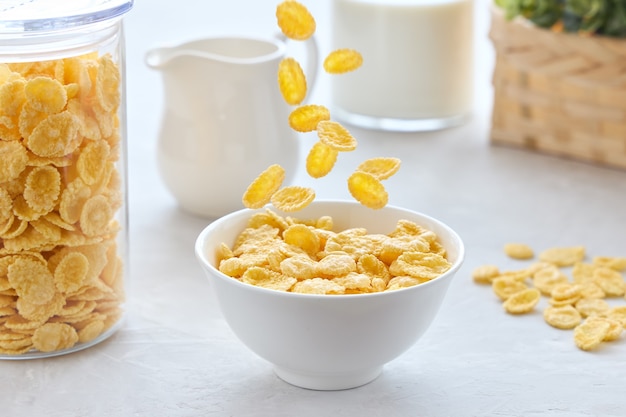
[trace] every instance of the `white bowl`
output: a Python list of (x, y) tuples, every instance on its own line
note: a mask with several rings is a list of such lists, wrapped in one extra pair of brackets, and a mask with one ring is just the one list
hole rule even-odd
[(232, 245), (236, 237), (243, 229), (254, 210), (241, 210), (217, 219), (202, 231), (196, 241), (195, 251), (216, 296), (225, 319), (238, 338), (251, 350), (274, 365), (275, 373), (288, 383), (305, 388), (321, 390), (335, 390), (353, 388), (370, 382), (380, 374), (384, 364), (396, 358), (412, 346), (425, 332), (437, 314), (451, 281), (463, 261), (464, 247), (461, 239), (452, 229), (438, 220), (410, 210), (389, 206), (375, 211), (349, 201), (316, 201), (293, 217), (312, 218), (328, 215), (333, 217), (336, 230), (354, 227), (365, 227), (369, 233), (389, 233), (395, 228), (397, 220), (402, 219), (413, 221), (435, 232), (446, 250), (452, 266), (446, 273), (428, 282), (409, 288), (381, 293), (342, 295), (318, 295), (291, 293), (261, 288), (241, 282), (218, 271), (215, 261), (216, 248), (223, 242)]

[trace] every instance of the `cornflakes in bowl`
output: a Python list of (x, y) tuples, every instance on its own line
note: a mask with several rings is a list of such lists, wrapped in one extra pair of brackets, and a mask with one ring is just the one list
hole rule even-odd
[(318, 200), (292, 215), (279, 215), (272, 206), (237, 211), (214, 221), (201, 232), (196, 242), (195, 251), (227, 323), (242, 342), (260, 357), (272, 363), (276, 374), (288, 383), (309, 389), (334, 390), (351, 388), (368, 383), (378, 376), (386, 363), (398, 357), (417, 342), (436, 316), (454, 275), (460, 267), (464, 257), (464, 243), (453, 230), (436, 219), (407, 209), (389, 206), (374, 211), (356, 202)]

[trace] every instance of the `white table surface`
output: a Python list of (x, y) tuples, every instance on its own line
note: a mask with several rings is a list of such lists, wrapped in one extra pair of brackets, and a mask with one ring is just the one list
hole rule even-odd
[[(127, 51), (131, 269), (130, 308), (124, 327), (104, 343), (72, 355), (42, 360), (0, 362), (0, 416), (8, 416), (327, 416), (626, 416), (626, 336), (590, 354), (574, 347), (571, 332), (553, 329), (544, 323), (540, 311), (524, 317), (507, 316), (490, 289), (474, 284), (469, 276), (474, 267), (493, 262), (505, 269), (519, 267), (502, 254), (503, 243), (514, 241), (530, 242), (538, 251), (556, 245), (585, 245), (590, 255), (626, 255), (626, 172), (493, 145), (488, 142), (492, 91), (490, 81), (494, 55), (487, 37), (489, 0), (479, 0), (476, 12), (476, 104), (473, 119), (463, 127), (434, 133), (398, 134), (351, 129), (359, 141), (359, 155), (343, 157), (332, 175), (344, 179), (358, 160), (378, 155), (399, 156), (404, 161), (401, 171), (387, 183), (391, 204), (411, 208), (439, 218), (457, 230), (465, 241), (467, 256), (432, 327), (412, 349), (386, 366), (381, 377), (358, 389), (333, 392), (310, 391), (288, 385), (275, 376), (270, 365), (250, 352), (237, 340), (221, 318), (193, 252), (195, 237), (210, 220), (183, 213), (160, 181), (155, 155), (163, 99), (160, 75), (144, 66), (143, 56), (150, 46), (221, 33), (273, 33), (275, 0), (193, 1), (138, 0), (126, 20)], [(328, 51), (329, 0), (306, 2), (318, 21), (318, 34), (323, 51)], [(320, 198), (348, 198), (343, 187), (335, 188), (330, 180), (315, 183)], [(328, 103), (328, 81), (322, 76), (313, 94), (316, 102)], [(305, 185), (311, 181), (302, 174), (295, 181)]]

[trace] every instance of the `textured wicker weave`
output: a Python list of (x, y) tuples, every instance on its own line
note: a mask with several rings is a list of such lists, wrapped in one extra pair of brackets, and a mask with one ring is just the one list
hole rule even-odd
[(555, 33), (549, 30), (537, 28), (522, 20), (506, 21), (499, 10), (493, 10), (490, 36), (496, 51), (496, 62), (493, 80), (495, 94), (491, 138), (493, 143), (515, 145), (535, 150), (626, 169), (626, 40), (597, 37), (585, 37), (574, 34)]

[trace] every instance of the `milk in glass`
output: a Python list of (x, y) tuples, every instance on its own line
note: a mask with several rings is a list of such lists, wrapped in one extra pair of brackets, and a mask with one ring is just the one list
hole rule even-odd
[(332, 76), (332, 98), (335, 116), (357, 126), (387, 130), (410, 131), (431, 130), (449, 127), (462, 123), (471, 111), (473, 99), (472, 93), (473, 41), (473, 0), (333, 0), (333, 26), (332, 49), (349, 48), (358, 50), (363, 56), (363, 66), (354, 72)]

